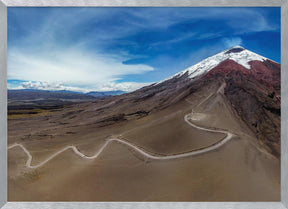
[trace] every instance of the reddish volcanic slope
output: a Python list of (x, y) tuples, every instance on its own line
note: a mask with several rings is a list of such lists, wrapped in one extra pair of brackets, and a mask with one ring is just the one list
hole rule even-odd
[(274, 62), (270, 60), (262, 61), (264, 62), (258, 61), (253, 61), (249, 62), (251, 69), (247, 69), (233, 60), (227, 59), (211, 70), (203, 77), (204, 79), (217, 74), (221, 74), (226, 78), (232, 78), (236, 83), (240, 85), (244, 78), (248, 81), (254, 79), (261, 84), (261, 88), (258, 88), (259, 91), (264, 91), (268, 94), (273, 94), (273, 99), (280, 104), (281, 94), (280, 88), (281, 80), (280, 78), (281, 72), (280, 64)]
[(281, 71), (280, 68), (280, 64), (274, 62), (270, 60), (263, 61), (250, 61), (249, 63), (252, 69), (248, 69), (239, 64), (233, 60), (227, 59), (211, 70), (209, 72), (206, 76), (213, 75), (211, 74), (221, 73), (226, 75), (226, 76), (232, 72), (235, 72), (234, 76), (239, 76), (241, 72), (242, 76), (251, 76), (262, 83), (265, 83), (269, 88), (274, 89), (272, 88), (280, 85), (280, 75)]

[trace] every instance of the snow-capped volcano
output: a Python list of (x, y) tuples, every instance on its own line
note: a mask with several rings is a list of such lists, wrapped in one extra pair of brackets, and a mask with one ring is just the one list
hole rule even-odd
[(239, 64), (248, 69), (251, 69), (250, 61), (264, 61), (269, 59), (248, 50), (240, 46), (235, 46), (231, 48), (230, 48), (215, 55), (207, 58), (200, 62), (180, 72), (165, 80), (158, 83), (157, 84), (161, 83), (167, 80), (171, 79), (175, 77), (180, 77), (185, 74), (188, 73), (188, 75), (190, 79), (194, 79), (201, 75), (202, 75), (208, 72), (220, 64), (227, 59), (232, 60)]
[[(204, 112), (208, 114), (217, 114), (223, 108), (228, 108), (236, 119), (240, 119), (255, 135), (259, 141), (259, 146), (278, 157), (280, 156), (280, 133), (281, 87), (281, 65), (269, 59), (252, 52), (240, 46), (235, 46), (208, 58), (188, 68), (165, 80), (143, 88), (121, 97), (121, 104), (125, 99), (136, 108), (142, 107), (140, 111), (151, 112), (177, 106), (187, 105), (188, 101), (196, 103), (196, 111)], [(218, 107), (217, 111), (210, 107), (214, 105)]]

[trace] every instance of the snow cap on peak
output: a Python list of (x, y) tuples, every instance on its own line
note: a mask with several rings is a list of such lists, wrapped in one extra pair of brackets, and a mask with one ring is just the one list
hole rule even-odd
[(240, 46), (235, 46), (231, 48), (221, 52), (198, 63), (198, 64), (194, 65), (175, 75), (176, 76), (180, 76), (187, 72), (188, 72), (189, 77), (193, 79), (202, 74), (206, 73), (212, 69), (225, 60), (228, 59), (232, 60), (236, 62), (244, 67), (250, 70), (250, 66), (249, 62), (252, 61), (256, 60), (263, 61), (267, 59), (268, 58), (263, 57), (248, 50)]
[[(246, 68), (250, 70), (250, 61), (254, 61), (256, 60), (260, 61), (264, 61), (268, 59), (264, 57), (250, 51), (240, 46), (235, 46), (231, 48), (221, 52), (211, 57), (209, 57), (198, 63), (184, 70), (169, 78), (163, 81), (168, 80), (172, 78), (179, 77), (186, 73), (188, 73), (189, 78), (194, 79), (195, 79), (199, 76), (205, 74), (225, 60), (229, 59), (234, 61)], [(162, 81), (158, 83), (157, 84), (164, 82)]]

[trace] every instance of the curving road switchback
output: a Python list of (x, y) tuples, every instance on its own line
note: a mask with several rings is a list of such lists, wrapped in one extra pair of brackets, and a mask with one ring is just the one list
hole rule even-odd
[(229, 141), (235, 135), (225, 130), (216, 130), (198, 126), (192, 123), (190, 119), (193, 119), (193, 111), (192, 113), (185, 115), (184, 119), (186, 123), (195, 128), (205, 131), (217, 133), (221, 133), (226, 134), (226, 137), (220, 141), (210, 146), (189, 152), (184, 153), (180, 154), (160, 156), (145, 152), (144, 150), (124, 140), (116, 138), (112, 138), (105, 141), (105, 142), (95, 154), (91, 156), (88, 156), (82, 153), (74, 146), (67, 146), (53, 154), (38, 164), (32, 166), (32, 160), (33, 158), (31, 154), (22, 144), (16, 143), (9, 146), (8, 150), (16, 147), (20, 147), (24, 151), (28, 157), (26, 163), (26, 167), (32, 169), (38, 168), (44, 165), (49, 161), (63, 152), (70, 149), (77, 155), (84, 159), (96, 159), (110, 143), (114, 141), (120, 143), (129, 147), (136, 151), (145, 157), (149, 159), (156, 160), (170, 160), (175, 159), (184, 158), (197, 155), (206, 153), (215, 150), (219, 148)]

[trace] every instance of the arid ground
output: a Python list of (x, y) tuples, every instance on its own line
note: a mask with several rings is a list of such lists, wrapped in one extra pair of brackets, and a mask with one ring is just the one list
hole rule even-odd
[[(184, 99), (177, 99), (164, 108), (152, 107), (148, 110), (154, 99), (144, 103), (142, 98), (138, 98), (139, 102), (134, 103), (125, 99), (127, 95), (113, 97), (90, 102), (72, 104), (53, 110), (46, 110), (40, 111), (36, 114), (9, 114), (8, 161), (8, 201), (280, 201), (280, 159), (259, 144), (259, 140), (247, 125), (241, 119), (223, 94), (227, 84), (220, 79), (203, 86), (196, 92), (186, 95)], [(112, 141), (94, 159), (85, 159), (84, 155), (93, 156), (110, 139), (117, 139), (121, 141)], [(74, 145), (82, 156), (76, 154), (71, 148), (60, 153), (45, 163), (45, 160), (62, 149)], [(27, 161), (29, 157), (20, 146), (11, 147), (14, 143), (21, 144), (25, 147), (32, 157), (31, 165), (37, 168), (29, 168)], [(229, 140), (215, 148), (209, 150), (227, 137), (227, 131), (233, 135)], [(126, 142), (142, 150), (146, 155), (121, 142)], [(203, 149), (203, 153), (188, 156), (184, 153), (192, 153)], [(172, 160), (166, 156), (180, 156)], [(150, 156), (157, 156), (154, 160)]]

